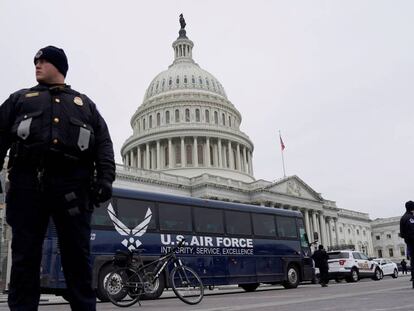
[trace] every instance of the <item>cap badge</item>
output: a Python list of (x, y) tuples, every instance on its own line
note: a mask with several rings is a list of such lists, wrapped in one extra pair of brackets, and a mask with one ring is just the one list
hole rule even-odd
[(77, 97), (74, 98), (74, 103), (79, 106), (83, 106), (83, 102), (81, 98), (77, 96)]
[(42, 56), (43, 52), (44, 51), (40, 50), (36, 53), (35, 58), (40, 58)]

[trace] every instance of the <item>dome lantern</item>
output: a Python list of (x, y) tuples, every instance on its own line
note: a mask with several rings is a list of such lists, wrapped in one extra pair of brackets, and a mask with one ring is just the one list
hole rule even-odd
[(173, 42), (172, 46), (174, 50), (174, 60), (173, 65), (182, 62), (189, 62), (194, 63), (194, 60), (192, 58), (192, 49), (194, 45), (192, 41), (187, 38), (186, 34), (186, 30), (184, 29), (186, 25), (184, 18), (182, 14), (180, 14), (180, 23), (181, 27), (179, 31), (179, 37)]

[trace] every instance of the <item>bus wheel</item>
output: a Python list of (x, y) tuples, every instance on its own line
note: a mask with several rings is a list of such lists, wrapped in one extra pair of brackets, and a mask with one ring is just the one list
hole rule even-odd
[(240, 284), (239, 287), (240, 287), (247, 292), (253, 292), (258, 288), (259, 284), (260, 283), (252, 283), (250, 284)]
[(282, 284), (285, 288), (289, 289), (290, 288), (295, 288), (298, 286), (299, 282), (299, 273), (297, 267), (293, 265), (289, 265), (286, 272), (286, 279)]
[(150, 300), (159, 298), (163, 292), (165, 287), (165, 281), (164, 274), (162, 273), (160, 274), (158, 279), (154, 280), (154, 275), (152, 272), (148, 272), (146, 273), (145, 273), (143, 277), (142, 276), (145, 285), (144, 286), (144, 293), (142, 297), (143, 300)]
[(110, 273), (114, 271), (117, 267), (110, 264), (106, 264), (108, 265), (103, 266), (100, 271), (98, 277), (98, 284), (96, 291), (96, 295), (99, 300), (103, 302), (108, 302), (109, 300), (108, 296), (107, 296), (105, 288), (105, 284), (106, 280)]

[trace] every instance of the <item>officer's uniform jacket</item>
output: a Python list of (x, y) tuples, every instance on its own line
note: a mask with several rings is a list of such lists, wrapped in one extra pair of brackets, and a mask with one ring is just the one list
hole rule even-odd
[(400, 222), (400, 234), (407, 244), (414, 246), (414, 216), (411, 212), (407, 212), (401, 217)]
[(115, 177), (115, 166), (112, 142), (105, 122), (99, 113), (94, 103), (85, 95), (79, 93), (66, 85), (54, 86), (38, 85), (29, 89), (23, 89), (12, 94), (0, 107), (0, 168), (2, 167), (8, 149), (11, 147), (9, 161), (10, 174), (12, 175), (14, 170), (36, 170), (49, 169), (53, 171), (64, 171), (65, 178), (80, 181), (84, 181), (92, 176), (96, 170), (98, 179), (104, 179), (112, 183)]

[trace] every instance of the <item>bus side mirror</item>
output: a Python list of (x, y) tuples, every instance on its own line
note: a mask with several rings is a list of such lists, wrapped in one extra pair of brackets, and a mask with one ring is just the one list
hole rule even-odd
[(313, 235), (313, 237), (315, 241), (319, 240), (319, 237), (318, 232), (314, 232)]

